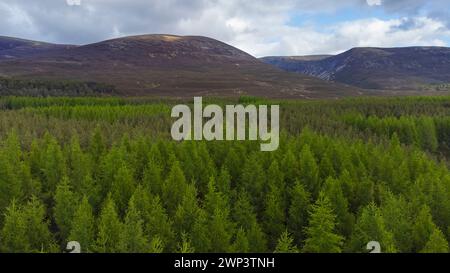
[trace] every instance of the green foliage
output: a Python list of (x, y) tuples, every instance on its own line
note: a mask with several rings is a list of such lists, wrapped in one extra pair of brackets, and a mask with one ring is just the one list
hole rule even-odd
[(447, 97), (383, 98), (366, 98), (330, 101), (281, 101), (281, 137), (279, 150), (269, 153), (260, 152), (259, 142), (249, 141), (223, 142), (173, 142), (170, 137), (170, 110), (179, 100), (160, 100), (144, 98), (52, 98), (0, 97), (0, 252), (63, 252), (68, 241), (79, 241), (83, 252), (251, 252), (295, 252), (297, 248), (304, 252), (367, 252), (366, 246), (369, 241), (380, 241), (383, 252), (447, 252), (450, 234), (450, 174), (447, 161), (450, 154), (450, 109)]
[(60, 231), (60, 235), (63, 241), (67, 241), (66, 240), (72, 227), (72, 223), (75, 212), (77, 207), (78, 201), (76, 196), (72, 191), (70, 186), (68, 182), (68, 178), (64, 177), (58, 185), (54, 197), (54, 204), (55, 202), (54, 211), (54, 218), (57, 225)]
[(336, 217), (332, 209), (329, 199), (323, 194), (321, 194), (314, 205), (311, 207), (309, 224), (306, 230), (307, 238), (302, 252), (311, 253), (340, 253), (342, 249), (343, 237), (335, 233), (336, 221)]
[(98, 232), (96, 242), (96, 250), (99, 252), (105, 253), (124, 252), (123, 246), (120, 243), (123, 230), (123, 223), (121, 222), (117, 213), (115, 204), (113, 199), (109, 195), (106, 200), (100, 215), (98, 223)]
[(76, 241), (80, 243), (82, 252), (90, 252), (94, 250), (95, 242), (95, 220), (92, 209), (87, 197), (84, 197), (77, 208), (73, 217), (72, 225), (69, 237), (68, 236), (69, 241)]
[(292, 239), (287, 231), (286, 231), (282, 233), (279, 239), (275, 249), (275, 253), (297, 253), (299, 252), (296, 246), (293, 245), (293, 237)]

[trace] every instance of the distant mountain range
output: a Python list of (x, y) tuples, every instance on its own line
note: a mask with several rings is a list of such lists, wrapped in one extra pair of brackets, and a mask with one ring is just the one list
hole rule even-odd
[(195, 95), (236, 96), (243, 95), (252, 95), (272, 97), (292, 97), (303, 98), (336, 97), (362, 94), (362, 90), (342, 84), (331, 83), (314, 77), (287, 72), (262, 62), (250, 55), (229, 45), (210, 38), (193, 36), (155, 35), (141, 35), (110, 40), (82, 46), (68, 45), (59, 45), (0, 36), (0, 78), (27, 80), (59, 81), (64, 80), (101, 83), (114, 86), (120, 95), (137, 96), (147, 95), (191, 97)]
[(450, 48), (442, 47), (408, 47), (404, 48), (354, 48), (341, 54), (333, 56), (327, 55), (292, 57), (267, 57), (260, 59), (266, 63), (271, 64), (286, 71), (295, 72), (320, 78), (328, 81), (344, 83), (366, 89), (411, 90), (411, 89), (420, 90), (422, 89), (427, 90), (435, 86), (449, 86), (450, 80)]

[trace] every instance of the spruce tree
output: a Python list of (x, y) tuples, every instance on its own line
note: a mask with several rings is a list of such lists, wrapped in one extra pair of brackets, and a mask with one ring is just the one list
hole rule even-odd
[(57, 248), (52, 234), (49, 229), (49, 224), (46, 217), (46, 210), (43, 203), (34, 197), (24, 206), (23, 210), (24, 216), (26, 220), (26, 237), (29, 243), (31, 252), (56, 252)]
[(274, 252), (277, 253), (297, 253), (299, 252), (297, 247), (295, 246), (293, 242), (294, 241), (293, 239), (287, 231), (284, 231), (280, 236)]
[(75, 212), (73, 219), (70, 233), (67, 241), (76, 241), (80, 243), (82, 252), (90, 252), (94, 250), (95, 242), (95, 219), (93, 213), (92, 208), (86, 195), (81, 201)]
[(289, 208), (288, 215), (288, 227), (289, 231), (293, 234), (296, 245), (302, 245), (305, 239), (305, 234), (304, 230), (308, 223), (308, 210), (311, 201), (309, 192), (307, 192), (305, 188), (301, 183), (297, 181), (294, 186), (290, 192), (290, 196), (291, 204)]
[(162, 189), (162, 198), (168, 211), (169, 215), (174, 215), (175, 211), (178, 206), (182, 201), (185, 193), (187, 184), (183, 173), (181, 169), (178, 160), (172, 164), (172, 167), (169, 173), (168, 177), (164, 183)]
[(129, 201), (135, 189), (135, 184), (134, 179), (132, 173), (127, 166), (123, 165), (118, 170), (114, 177), (114, 179), (111, 190), (113, 199), (114, 199), (119, 215), (124, 215)]
[(329, 177), (326, 181), (324, 187), (324, 192), (327, 198), (329, 199), (334, 212), (336, 214), (337, 230), (341, 236), (347, 237), (351, 235), (353, 224), (353, 216), (349, 213), (348, 208), (348, 202), (343, 193), (340, 181)]
[(436, 228), (434, 230), (425, 246), (421, 251), (423, 253), (449, 253), (449, 245), (444, 235), (440, 230)]
[(303, 252), (310, 253), (340, 253), (342, 250), (343, 239), (340, 235), (336, 234), (336, 216), (333, 211), (329, 199), (322, 193), (321, 193), (315, 204), (311, 206), (309, 224), (306, 230), (307, 239), (305, 241)]
[(384, 219), (379, 208), (373, 203), (363, 208), (361, 214), (358, 219), (355, 225), (353, 233), (351, 237), (350, 246), (350, 252), (367, 252), (366, 245), (371, 241), (376, 241), (380, 243), (382, 247), (381, 251), (385, 253), (390, 253), (397, 252), (397, 247), (396, 247), (393, 235), (386, 227)]
[(149, 248), (147, 239), (144, 233), (143, 221), (140, 213), (135, 204), (134, 198), (132, 197), (129, 202), (129, 203), (121, 235), (121, 240), (120, 244), (123, 251), (130, 253), (143, 253), (148, 252)]
[(71, 229), (73, 217), (75, 213), (76, 209), (78, 205), (78, 200), (76, 196), (72, 191), (67, 177), (63, 177), (63, 178), (59, 183), (56, 189), (54, 197), (54, 201), (55, 205), (53, 209), (53, 213), (55, 221), (59, 229), (62, 241), (66, 241), (67, 238)]
[(114, 201), (109, 194), (106, 200), (100, 215), (98, 222), (98, 232), (96, 242), (96, 252), (107, 253), (124, 252), (124, 250), (121, 246), (120, 241), (121, 234), (123, 231), (123, 225), (119, 218)]
[(311, 193), (313, 197), (317, 197), (320, 189), (320, 182), (319, 178), (318, 167), (314, 156), (310, 149), (310, 145), (305, 145), (302, 149), (299, 156), (299, 180), (306, 185), (307, 189)]
[(412, 233), (412, 237), (414, 244), (415, 249), (417, 252), (425, 248), (426, 243), (430, 240), (430, 237), (434, 231), (437, 228), (433, 221), (430, 210), (428, 206), (424, 205), (420, 210), (414, 222)]
[(0, 248), (1, 252), (8, 253), (25, 253), (31, 251), (31, 246), (28, 240), (27, 235), (27, 221), (24, 214), (22, 210), (17, 206), (16, 201), (13, 200), (10, 205), (6, 210), (3, 223), (3, 227), (1, 232), (0, 243)]

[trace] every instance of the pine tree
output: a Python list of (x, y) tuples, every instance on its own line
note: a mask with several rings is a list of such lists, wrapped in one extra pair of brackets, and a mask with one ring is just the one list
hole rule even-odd
[(142, 215), (145, 222), (145, 232), (149, 238), (153, 238), (157, 237), (163, 242), (164, 250), (167, 252), (174, 251), (176, 247), (175, 236), (173, 229), (173, 224), (166, 211), (162, 205), (160, 200), (158, 196), (151, 198), (148, 209), (147, 211), (140, 211), (141, 215)]
[(237, 226), (244, 229), (249, 243), (249, 252), (254, 253), (262, 253), (267, 252), (267, 241), (266, 236), (258, 223), (254, 208), (248, 198), (246, 192), (241, 192), (238, 197), (234, 205), (233, 212), (233, 219)]
[(7, 158), (9, 156), (2, 151), (0, 151), (0, 212), (2, 212), (10, 203), (13, 199), (20, 200), (22, 199), (22, 187), (21, 183), (20, 178)]
[(72, 191), (67, 177), (63, 177), (63, 178), (58, 185), (54, 197), (54, 201), (55, 205), (53, 210), (54, 216), (55, 221), (59, 229), (62, 241), (66, 241), (67, 238), (71, 229), (73, 217), (75, 213), (78, 203), (77, 197), (75, 195)]
[(96, 251), (103, 253), (109, 253), (122, 252), (125, 250), (121, 248), (120, 241), (121, 234), (123, 231), (123, 226), (116, 211), (114, 200), (109, 195), (106, 200), (103, 208), (100, 215), (98, 223), (98, 233), (96, 243)]
[(270, 185), (270, 190), (266, 198), (266, 202), (264, 214), (264, 220), (266, 233), (268, 237), (273, 239), (270, 243), (271, 247), (275, 246), (276, 242), (273, 238), (278, 238), (283, 232), (286, 228), (286, 222), (285, 209), (283, 205), (284, 200), (279, 188), (274, 185)]
[(88, 156), (83, 153), (80, 146), (78, 138), (74, 136), (71, 140), (69, 148), (68, 161), (69, 176), (75, 192), (81, 192), (83, 180), (85, 179), (85, 177), (91, 174), (90, 168), (92, 164), (91, 163)]
[(297, 253), (299, 252), (297, 247), (293, 244), (293, 239), (287, 231), (286, 231), (282, 233), (279, 239), (274, 252), (277, 253)]
[(45, 180), (45, 183), (42, 184), (44, 193), (46, 195), (46, 199), (50, 199), (54, 192), (57, 184), (61, 181), (66, 174), (66, 168), (64, 158), (60, 146), (54, 138), (50, 137), (49, 142), (47, 146), (44, 154), (43, 163), (43, 172)]
[(404, 253), (412, 252), (413, 248), (412, 235), (412, 226), (413, 224), (410, 213), (410, 209), (406, 201), (403, 197), (396, 198), (392, 193), (388, 193), (383, 202), (382, 208), (382, 213), (384, 220), (387, 229), (392, 232), (397, 247), (399, 252)]
[(48, 223), (46, 219), (46, 210), (43, 204), (38, 199), (33, 197), (24, 207), (23, 210), (24, 216), (26, 220), (26, 237), (29, 243), (31, 252), (56, 252), (57, 247), (55, 244), (53, 236), (50, 232)]
[(154, 194), (157, 195), (162, 195), (162, 189), (163, 185), (161, 175), (161, 167), (156, 160), (151, 158), (149, 161), (147, 166), (144, 171), (143, 178), (143, 185)]
[(112, 196), (116, 204), (119, 215), (124, 215), (129, 201), (135, 189), (135, 184), (134, 179), (132, 173), (127, 166), (123, 165), (118, 170), (114, 178), (111, 191), (112, 192)]
[(449, 253), (449, 245), (444, 235), (440, 230), (436, 228), (431, 235), (429, 240), (424, 247), (421, 252), (424, 253)]
[(306, 191), (304, 187), (301, 183), (297, 181), (294, 186), (290, 192), (290, 196), (291, 204), (289, 208), (288, 225), (288, 229), (293, 235), (296, 243), (299, 245), (303, 243), (305, 239), (304, 234), (304, 229), (308, 223), (308, 208), (310, 205), (310, 194)]
[(209, 184), (209, 189), (207, 194), (205, 197), (205, 209), (208, 214), (208, 218), (209, 236), (211, 243), (212, 251), (222, 253), (230, 251), (231, 239), (233, 235), (234, 226), (229, 217), (229, 207), (226, 198), (219, 192), (216, 189), (214, 178), (215, 177), (211, 177)]
[(187, 184), (183, 173), (177, 160), (173, 164), (167, 179), (163, 185), (162, 190), (162, 200), (164, 200), (166, 208), (170, 215), (174, 214), (178, 205), (182, 202), (186, 189)]
[(208, 253), (213, 251), (210, 236), (209, 238), (210, 229), (208, 225), (208, 220), (206, 212), (204, 210), (200, 210), (198, 215), (194, 222), (191, 233), (192, 239), (192, 244), (195, 249), (198, 253)]
[(336, 221), (336, 217), (331, 207), (330, 201), (328, 199), (325, 195), (321, 193), (318, 199), (311, 209), (309, 224), (306, 230), (307, 238), (302, 252), (313, 253), (340, 253), (342, 249), (343, 238), (335, 233)]
[(412, 233), (412, 236), (414, 244), (415, 250), (419, 251), (425, 248), (426, 243), (430, 240), (430, 237), (435, 229), (437, 228), (433, 221), (430, 210), (428, 206), (424, 205), (419, 212), (414, 222)]
[(252, 205), (255, 207), (257, 215), (258, 214), (262, 213), (264, 209), (264, 188), (266, 184), (266, 178), (261, 163), (258, 161), (260, 160), (258, 154), (254, 153), (247, 159), (242, 172), (241, 185), (242, 188), (238, 190), (247, 192), (251, 199)]
[(23, 253), (30, 252), (31, 247), (27, 239), (27, 221), (23, 213), (17, 205), (13, 199), (10, 206), (6, 209), (2, 231), (1, 230), (0, 248), (1, 252), (8, 253)]
[(93, 160), (94, 163), (99, 162), (101, 158), (105, 151), (106, 147), (105, 141), (100, 128), (101, 127), (97, 126), (91, 138), (89, 145), (89, 150), (92, 156)]
[(197, 193), (195, 186), (191, 184), (187, 186), (185, 195), (184, 195), (182, 203), (178, 207), (174, 217), (174, 226), (178, 234), (187, 233), (191, 233), (195, 220), (199, 215), (200, 208), (198, 204)]
[(367, 252), (366, 248), (367, 244), (371, 241), (376, 241), (380, 243), (382, 247), (381, 251), (385, 253), (392, 253), (397, 251), (397, 248), (392, 233), (388, 231), (385, 225), (384, 219), (379, 208), (373, 203), (363, 208), (361, 215), (358, 219), (351, 237), (350, 246), (350, 251), (355, 252)]
[(298, 162), (296, 158), (291, 149), (288, 149), (284, 156), (280, 165), (282, 171), (285, 176), (286, 182), (289, 185), (293, 185), (299, 177)]
[(345, 237), (350, 236), (352, 230), (353, 222), (354, 221), (352, 216), (348, 210), (348, 202), (343, 193), (340, 181), (329, 177), (326, 181), (324, 187), (324, 192), (326, 196), (330, 202), (334, 212), (336, 214), (337, 230), (339, 234)]
[(320, 188), (320, 183), (318, 175), (319, 175), (318, 171), (318, 167), (313, 154), (310, 149), (310, 145), (305, 145), (302, 149), (300, 153), (299, 160), (299, 167), (300, 171), (299, 178), (300, 181), (305, 184), (308, 190), (314, 198), (318, 195)]
[(92, 208), (86, 195), (81, 201), (75, 212), (73, 219), (70, 233), (67, 241), (76, 241), (80, 243), (82, 252), (90, 252), (94, 250), (95, 240), (95, 221), (93, 213)]
[(249, 241), (246, 233), (244, 229), (242, 228), (243, 227), (239, 228), (236, 234), (236, 237), (231, 247), (231, 252), (240, 253), (248, 253), (250, 249)]
[(161, 253), (163, 252), (165, 248), (163, 240), (158, 236), (154, 236), (156, 237), (152, 238), (151, 243), (150, 241), (149, 253), (154, 253), (156, 254)]
[(181, 253), (194, 253), (195, 251), (194, 247), (193, 247), (189, 238), (187, 234), (186, 233), (182, 233), (181, 237), (181, 241), (178, 248), (178, 252)]
[(144, 253), (149, 251), (148, 242), (145, 236), (143, 226), (143, 221), (140, 213), (135, 204), (134, 198), (132, 197), (129, 202), (129, 204), (125, 218), (125, 221), (121, 235), (121, 247), (125, 252), (132, 253)]

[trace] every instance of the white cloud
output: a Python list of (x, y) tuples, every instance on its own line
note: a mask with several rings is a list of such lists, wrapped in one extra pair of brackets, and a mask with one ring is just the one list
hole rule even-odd
[[(341, 52), (355, 46), (445, 45), (444, 41), (450, 39), (448, 23), (440, 11), (446, 1), (433, 1), (434, 13), (420, 13), (416, 12), (428, 1), (420, 0), (344, 0), (340, 1), (322, 0), (309, 1), (305, 0), (257, 0), (253, 1), (239, 0), (127, 0), (83, 0), (81, 5), (75, 8), (67, 5), (65, 0), (43, 0), (39, 1), (19, 0), (0, 0), (0, 35), (4, 35), (63, 43), (89, 43), (120, 36), (149, 33), (163, 33), (185, 35), (205, 35), (232, 44), (256, 56), (277, 55), (297, 55)], [(319, 28), (314, 23), (296, 26), (291, 23), (293, 13), (304, 15), (334, 16), (336, 11), (344, 7), (358, 7), (362, 9), (371, 9), (370, 5), (380, 5), (388, 12), (394, 12), (400, 19), (384, 19), (371, 18), (343, 21)]]
[(378, 6), (382, 5), (382, 0), (366, 0), (368, 5), (371, 6)]

